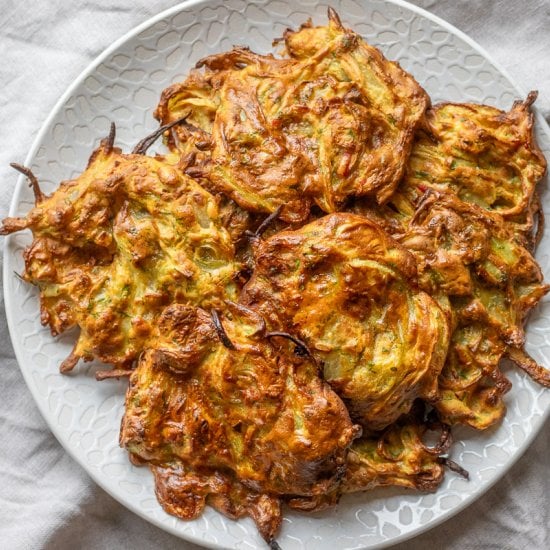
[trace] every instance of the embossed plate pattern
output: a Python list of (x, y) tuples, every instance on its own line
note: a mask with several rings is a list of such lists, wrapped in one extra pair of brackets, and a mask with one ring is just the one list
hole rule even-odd
[[(244, 42), (257, 51), (271, 51), (271, 41), (289, 27), (295, 27), (311, 16), (316, 24), (326, 21), (327, 4), (313, 0), (262, 0), (251, 3), (240, 0), (206, 0), (184, 2), (138, 27), (110, 47), (77, 80), (62, 97), (41, 130), (27, 160), (48, 193), (61, 181), (81, 173), (90, 153), (114, 120), (118, 127), (117, 144), (127, 151), (145, 134), (157, 126), (151, 114), (162, 89), (183, 77), (199, 58)], [(123, 408), (124, 382), (95, 382), (92, 364), (67, 377), (58, 374), (58, 365), (70, 351), (75, 334), (54, 338), (40, 325), (37, 292), (12, 274), (23, 269), (22, 251), (31, 239), (27, 233), (6, 238), (4, 272), (6, 309), (15, 352), (29, 388), (56, 437), (97, 483), (130, 509), (168, 532), (206, 546), (229, 548), (266, 548), (250, 519), (232, 522), (209, 508), (198, 521), (184, 522), (164, 513), (155, 499), (152, 476), (147, 469), (132, 466), (118, 444), (118, 431)], [(482, 434), (458, 429), (451, 457), (471, 471), (471, 482), (449, 474), (437, 494), (423, 495), (396, 490), (381, 490), (345, 497), (337, 509), (308, 517), (287, 511), (279, 541), (284, 550), (373, 548), (390, 545), (426, 530), (465, 507), (501, 477), (526, 448), (549, 415), (550, 394), (514, 369), (508, 370), (514, 389), (507, 395), (508, 413), (502, 425)], [(398, 0), (330, 0), (347, 26), (351, 26), (416, 77), (435, 101), (444, 100), (484, 102), (508, 109), (514, 99), (525, 95), (489, 59), (481, 49), (456, 29), (422, 10)], [(550, 303), (545, 300), (530, 318), (527, 348), (537, 360), (547, 366), (550, 353)], [(10, 215), (24, 215), (32, 205), (32, 195), (21, 177), (14, 198)], [(537, 257), (550, 281), (550, 235), (546, 232)], [(539, 140), (546, 155), (550, 155), (549, 129), (540, 117), (538, 121)], [(544, 201), (547, 218), (550, 205)]]

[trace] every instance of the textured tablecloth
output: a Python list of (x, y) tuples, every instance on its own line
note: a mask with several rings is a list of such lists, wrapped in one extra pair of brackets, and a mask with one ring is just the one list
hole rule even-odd
[[(169, 535), (126, 510), (96, 485), (66, 453), (50, 433), (27, 388), (15, 360), (6, 325), (2, 296), (0, 319), (0, 549), (155, 548), (188, 550), (198, 547)], [(37, 132), (58, 98), (86, 66), (111, 43), (136, 25), (178, 2), (167, 0), (40, 0), (31, 3), (18, 0), (1, 0), (0, 10), (0, 218), (7, 215), (17, 176), (7, 165), (12, 161), (23, 162)], [(550, 548), (550, 465), (550, 426), (548, 422), (527, 452), (501, 481), (474, 504), (451, 520), (396, 548), (423, 549), (481, 549)], [(429, 10), (453, 24), (477, 41), (526, 89), (538, 89), (540, 93), (537, 105), (550, 123), (550, 0), (489, 0), (469, 1), (447, 0), (415, 0), (416, 4)]]

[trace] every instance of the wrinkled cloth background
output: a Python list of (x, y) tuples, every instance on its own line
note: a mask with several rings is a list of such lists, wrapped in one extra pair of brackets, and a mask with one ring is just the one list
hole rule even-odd
[[(176, 538), (151, 525), (120, 505), (94, 483), (82, 468), (68, 456), (50, 432), (26, 387), (14, 356), (7, 329), (2, 296), (0, 296), (0, 524), (0, 548), (8, 550), (31, 549), (75, 549), (130, 548), (136, 550), (154, 548), (191, 550), (199, 547)], [(175, 0), (92, 0), (73, 2), (65, 0), (40, 0), (30, 3), (13, 0), (0, 1), (0, 218), (7, 215), (17, 176), (8, 166), (11, 161), (23, 162), (36, 134), (58, 98), (86, 66), (117, 38), (155, 14), (176, 4)], [(394, 547), (400, 549), (513, 549), (526, 547), (532, 550), (550, 548), (550, 423), (547, 423), (533, 444), (504, 478), (475, 503), (452, 519), (413, 540)], [(538, 89), (540, 93), (537, 107), (550, 123), (550, 0), (412, 0), (418, 5), (449, 21), (483, 46), (525, 90)]]

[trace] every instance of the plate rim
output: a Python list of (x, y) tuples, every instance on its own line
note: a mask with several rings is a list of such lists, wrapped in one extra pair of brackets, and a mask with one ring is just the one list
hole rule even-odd
[[(187, 532), (182, 532), (150, 516), (131, 502), (125, 501), (112, 491), (101, 475), (87, 466), (65, 440), (51, 418), (31, 379), (31, 373), (22, 368), (23, 351), (15, 337), (14, 310), (14, 297), (9, 291), (9, 263), (11, 234), (4, 238), (3, 249), (3, 287), (6, 317), (10, 338), (19, 369), (38, 409), (49, 429), (64, 450), (86, 473), (95, 483), (120, 504), (143, 519), (177, 538), (209, 548), (217, 549), (224, 548), (218, 544)], [(211, 0), (185, 0), (152, 16), (130, 29), (108, 46), (86, 66), (70, 84), (54, 105), (42, 124), (31, 145), (24, 162), (27, 167), (31, 165), (51, 124), (72, 94), (101, 63), (127, 42), (160, 21), (171, 17), (182, 11), (202, 4), (207, 5)], [(477, 492), (470, 493), (457, 505), (430, 521), (385, 541), (381, 541), (371, 548), (382, 549), (414, 538), (431, 530), (454, 517), (484, 495), (509, 472), (532, 444), (534, 439), (539, 435), (550, 417), (550, 408), (547, 408), (540, 417), (537, 427), (529, 432), (521, 444), (505, 465), (487, 482), (482, 485)], [(384, 2), (404, 8), (439, 25), (444, 30), (460, 38), (485, 59), (503, 76), (520, 97), (526, 97), (527, 92), (487, 50), (453, 24), (421, 7), (415, 5), (405, 0), (381, 0)], [(16, 213), (21, 197), (25, 176), (19, 175), (15, 185), (8, 214), (12, 216)], [(537, 132), (544, 132), (550, 140), (550, 126), (535, 106), (534, 110)]]

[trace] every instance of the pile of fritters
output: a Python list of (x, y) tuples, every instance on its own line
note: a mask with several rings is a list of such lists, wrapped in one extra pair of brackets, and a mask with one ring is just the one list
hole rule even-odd
[[(251, 515), (267, 542), (273, 541), (280, 525), (282, 503), (299, 510), (317, 510), (336, 503), (342, 494), (387, 484), (435, 491), (446, 467), (465, 473), (445, 456), (451, 443), (450, 426), (463, 423), (483, 430), (504, 416), (503, 395), (511, 386), (498, 367), (506, 356), (539, 382), (550, 387), (550, 376), (523, 351), (525, 317), (548, 290), (532, 252), (542, 230), (541, 207), (535, 188), (547, 165), (533, 138), (532, 94), (506, 113), (491, 107), (467, 104), (430, 105), (429, 97), (412, 77), (349, 29), (329, 10), (329, 26), (315, 27), (309, 22), (285, 35), (283, 56), (258, 55), (243, 47), (203, 59), (185, 81), (166, 88), (155, 112), (169, 150), (165, 156), (146, 156), (147, 139), (128, 155), (113, 146), (114, 132), (95, 150), (84, 173), (45, 198), (31, 173), (37, 206), (24, 218), (6, 218), (2, 234), (30, 228), (35, 239), (25, 253), (24, 279), (40, 289), (41, 319), (55, 335), (77, 325), (81, 334), (61, 371), (94, 358), (113, 367), (97, 373), (98, 378), (130, 376), (120, 440), (135, 464), (148, 464), (155, 475), (157, 498), (168, 512), (185, 519), (196, 518), (207, 503), (232, 518)], [(439, 443), (430, 447), (422, 440), (428, 430), (440, 433)]]

